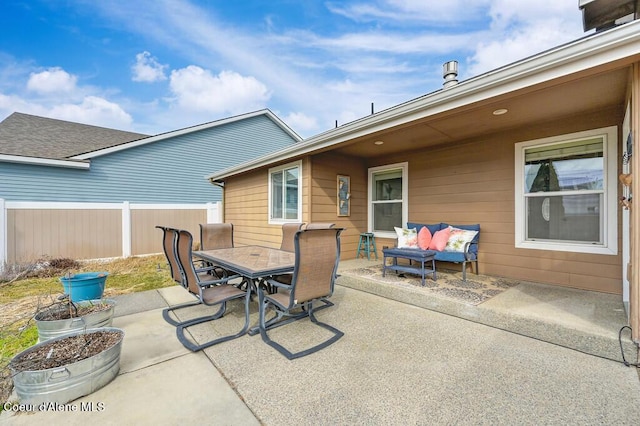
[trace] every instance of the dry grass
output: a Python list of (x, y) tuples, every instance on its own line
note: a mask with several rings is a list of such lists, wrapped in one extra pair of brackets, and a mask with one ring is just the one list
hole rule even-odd
[(93, 272), (108, 272), (105, 288), (104, 297), (155, 289), (175, 285), (168, 270), (164, 256), (156, 256), (135, 257), (105, 261), (95, 261), (79, 262), (69, 259), (41, 259), (32, 263), (8, 268), (0, 279), (0, 409), (9, 396), (12, 385), (7, 365), (13, 356), (37, 342), (37, 333), (33, 319), (37, 312), (51, 306), (63, 292), (63, 287), (58, 278), (68, 273)]

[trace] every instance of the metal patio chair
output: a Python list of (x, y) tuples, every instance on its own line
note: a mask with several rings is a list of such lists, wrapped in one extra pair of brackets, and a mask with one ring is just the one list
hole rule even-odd
[[(176, 250), (178, 262), (186, 283), (185, 289), (197, 298), (196, 302), (163, 309), (163, 317), (170, 323), (176, 325), (177, 338), (184, 346), (192, 351), (198, 351), (216, 344), (236, 338), (245, 334), (249, 327), (249, 306), (251, 291), (251, 285), (246, 285), (246, 291), (233, 285), (228, 280), (240, 277), (237, 275), (214, 279), (213, 275), (199, 274), (194, 265), (192, 258), (193, 237), (187, 230), (179, 230), (177, 239)], [(225, 314), (227, 302), (232, 300), (244, 298), (245, 323), (242, 329), (236, 334), (219, 337), (202, 344), (196, 344), (185, 336), (185, 332), (189, 327), (202, 323), (219, 319)], [(219, 306), (218, 310), (212, 315), (197, 318), (179, 322), (170, 317), (171, 312), (194, 304), (203, 304), (209, 306)]]
[[(278, 290), (276, 293), (270, 293), (262, 286), (258, 288), (259, 302), (259, 330), (263, 341), (277, 350), (289, 359), (293, 359), (305, 356), (318, 351), (334, 343), (343, 336), (343, 332), (327, 324), (318, 321), (314, 314), (314, 303), (330, 297), (333, 293), (340, 253), (340, 234), (343, 228), (329, 228), (325, 229), (307, 229), (298, 231), (295, 235), (294, 241), (295, 253), (295, 265), (291, 283), (284, 283), (271, 278), (267, 283)], [(319, 326), (331, 331), (334, 335), (327, 340), (308, 349), (295, 353), (291, 352), (280, 344), (270, 339), (267, 333), (269, 329), (281, 326), (307, 317)], [(271, 307), (275, 312), (275, 316), (267, 321), (266, 312)]]
[(335, 223), (323, 222), (311, 222), (305, 226), (305, 229), (328, 229), (333, 228), (335, 227)]
[[(233, 224), (229, 223), (215, 223), (213, 224), (200, 224), (200, 250), (209, 250), (230, 248), (234, 248), (233, 235)], [(210, 267), (214, 267), (210, 273), (218, 278), (223, 278), (229, 275), (229, 272), (219, 266), (208, 263), (204, 263)]]

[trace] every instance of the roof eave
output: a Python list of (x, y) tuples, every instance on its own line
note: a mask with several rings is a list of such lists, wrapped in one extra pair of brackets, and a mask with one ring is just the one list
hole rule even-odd
[(67, 168), (78, 169), (82, 169), (86, 170), (90, 169), (90, 162), (86, 161), (70, 160), (63, 160), (33, 157), (20, 156), (0, 154), (0, 162), (4, 162), (24, 164)]
[(567, 75), (631, 56), (640, 53), (640, 21), (634, 21), (603, 33), (588, 36), (461, 82), (449, 88), (439, 90), (312, 137), (299, 144), (206, 176), (209, 181), (221, 181), (231, 176), (303, 155), (387, 128), (454, 109)]

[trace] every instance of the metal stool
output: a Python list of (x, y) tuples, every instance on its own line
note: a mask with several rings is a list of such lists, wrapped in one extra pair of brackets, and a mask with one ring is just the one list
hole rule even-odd
[(360, 253), (362, 249), (364, 255), (366, 254), (368, 260), (370, 260), (371, 249), (375, 255), (375, 259), (378, 260), (377, 251), (375, 240), (375, 237), (373, 233), (361, 233), (360, 236), (359, 241), (356, 258), (360, 258)]

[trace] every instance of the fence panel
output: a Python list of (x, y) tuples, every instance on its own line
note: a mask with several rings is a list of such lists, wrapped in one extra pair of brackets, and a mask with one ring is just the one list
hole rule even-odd
[(0, 199), (0, 269), (9, 264), (30, 262), (44, 257), (53, 258), (93, 259), (98, 258), (124, 257), (162, 252), (161, 235), (155, 225), (171, 226), (192, 231), (197, 242), (200, 223), (215, 223), (221, 221), (221, 203), (211, 203), (194, 205), (109, 203), (56, 203), (34, 202), (13, 202)]

